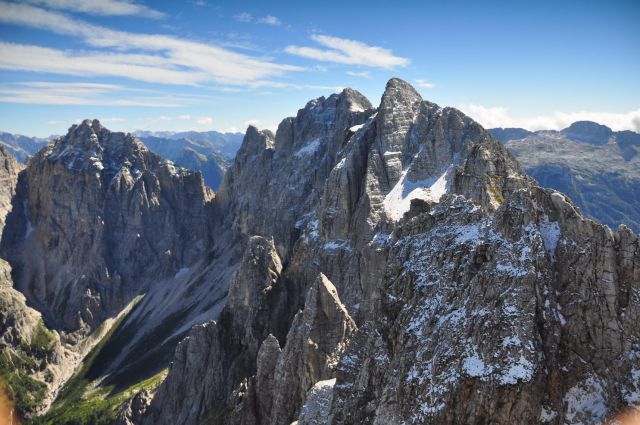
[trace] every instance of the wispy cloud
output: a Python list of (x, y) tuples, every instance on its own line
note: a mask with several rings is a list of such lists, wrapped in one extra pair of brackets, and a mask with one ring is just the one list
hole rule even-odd
[(418, 87), (430, 89), (435, 87), (435, 84), (423, 79), (419, 79), (415, 80), (415, 83)]
[(232, 16), (236, 21), (244, 23), (256, 23), (269, 25), (274, 26), (279, 26), (283, 23), (281, 21), (278, 17), (268, 14), (263, 17), (255, 17), (251, 14), (246, 12), (242, 12)]
[(274, 26), (278, 26), (282, 25), (280, 19), (272, 15), (265, 15), (267, 16), (258, 19), (257, 22), (260, 23)]
[[(276, 77), (288, 72), (303, 70), (299, 67), (277, 63), (228, 50), (216, 45), (197, 42), (160, 34), (143, 34), (118, 31), (71, 18), (62, 14), (27, 5), (0, 1), (0, 22), (8, 23), (48, 30), (58, 34), (78, 37), (93, 47), (115, 49), (108, 54), (102, 51), (75, 53), (37, 46), (0, 43), (0, 68), (39, 72), (50, 72), (74, 75), (107, 75), (168, 84), (192, 84), (212, 82), (229, 85), (242, 85), (259, 82), (265, 78)], [(136, 53), (122, 53), (130, 50)]]
[(551, 114), (526, 117), (513, 117), (508, 108), (499, 106), (491, 107), (469, 103), (460, 105), (459, 108), (486, 128), (503, 127), (521, 127), (532, 131), (545, 129), (554, 130), (564, 129), (576, 121), (587, 120), (606, 125), (616, 131), (629, 130), (640, 132), (640, 109), (622, 113), (581, 111), (575, 112), (555, 112)]
[(347, 71), (346, 74), (350, 76), (362, 78), (371, 78), (370, 73), (367, 71), (358, 72), (354, 71)]
[(5, 103), (32, 104), (59, 105), (89, 105), (112, 106), (176, 107), (197, 103), (200, 99), (183, 96), (170, 96), (146, 90), (130, 89), (118, 85), (86, 83), (33, 82), (31, 83), (24, 83), (4, 84), (0, 85), (0, 102)]
[(163, 18), (165, 14), (138, 3), (126, 0), (26, 0), (30, 3), (45, 6), (50, 8), (101, 16), (141, 16), (156, 19)]
[(232, 17), (237, 21), (239, 22), (248, 23), (253, 21), (253, 16), (250, 14), (246, 12), (242, 12), (237, 14)]
[(390, 69), (406, 66), (410, 63), (409, 59), (393, 55), (391, 50), (375, 46), (371, 46), (359, 41), (318, 34), (310, 36), (312, 40), (329, 49), (321, 49), (317, 48), (291, 45), (286, 47), (285, 51), (291, 54), (320, 61), (331, 62), (352, 65), (357, 65)]
[[(103, 53), (72, 53), (65, 51), (37, 46), (0, 42), (0, 68), (3, 69), (82, 76), (113, 76), (154, 83), (192, 85), (204, 80), (207, 75), (203, 72), (178, 70), (159, 64), (157, 57), (148, 55)], [(150, 65), (143, 65), (145, 62)]]
[(261, 120), (257, 119), (251, 119), (244, 122), (245, 127), (246, 126), (252, 126), (257, 127), (261, 124)]

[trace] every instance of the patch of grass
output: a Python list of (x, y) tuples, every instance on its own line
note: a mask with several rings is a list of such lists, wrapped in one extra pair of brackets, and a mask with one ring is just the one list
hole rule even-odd
[(18, 412), (23, 415), (33, 413), (39, 404), (43, 401), (47, 387), (45, 383), (29, 376), (37, 371), (37, 364), (33, 359), (25, 355), (10, 351), (6, 347), (2, 347), (0, 355), (0, 379), (5, 387), (9, 396)]
[(113, 385), (93, 387), (96, 383), (96, 377), (94, 367), (96, 362), (104, 361), (104, 355), (103, 351), (128, 315), (118, 318), (106, 334), (84, 359), (82, 368), (66, 383), (54, 403), (46, 414), (31, 421), (33, 425), (105, 425), (115, 421), (120, 407), (142, 389), (152, 389), (158, 386), (166, 376), (167, 368), (161, 371), (147, 379), (119, 391)]
[(54, 407), (44, 416), (33, 421), (33, 425), (106, 425), (114, 422), (117, 418), (118, 410), (122, 405), (130, 400), (140, 391), (144, 389), (155, 389), (162, 381), (166, 376), (167, 368), (157, 374), (146, 380), (136, 384), (110, 397), (108, 395), (112, 389), (111, 387), (104, 387), (70, 404), (68, 403), (60, 407)]
[(52, 353), (52, 347), (55, 341), (55, 337), (53, 333), (47, 329), (41, 319), (40, 321), (34, 330), (30, 342), (21, 344), (21, 348), (30, 356), (40, 359), (44, 359)]

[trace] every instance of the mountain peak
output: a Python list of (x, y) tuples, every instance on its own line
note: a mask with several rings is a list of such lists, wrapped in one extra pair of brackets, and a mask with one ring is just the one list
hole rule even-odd
[(398, 104), (409, 105), (423, 100), (422, 98), (415, 88), (405, 81), (399, 78), (391, 78), (387, 83), (382, 97), (381, 108), (389, 107), (393, 107)]
[(78, 125), (71, 126), (67, 134), (59, 138), (42, 153), (44, 157), (53, 161), (61, 161), (69, 169), (75, 171), (90, 169), (101, 171), (105, 168), (105, 163), (109, 163), (119, 169), (125, 164), (131, 164), (136, 163), (142, 152), (148, 151), (144, 144), (132, 134), (119, 132), (112, 132), (101, 124), (97, 119), (85, 119)]
[(587, 143), (598, 145), (603, 145), (607, 143), (609, 139), (613, 134), (613, 131), (609, 127), (590, 121), (578, 121), (573, 123), (567, 128), (561, 130), (561, 133), (570, 138)]

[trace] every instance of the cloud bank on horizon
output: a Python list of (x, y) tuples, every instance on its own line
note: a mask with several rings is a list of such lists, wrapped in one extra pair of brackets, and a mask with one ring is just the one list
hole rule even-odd
[[(460, 10), (430, 3), (423, 9), (415, 4), (414, 10), (393, 9), (394, 15), (380, 8), (359, 8), (359, 21), (370, 23), (356, 28), (344, 24), (351, 21), (348, 5), (339, 4), (342, 13), (323, 20), (324, 11), (307, 4), (292, 12), (290, 8), (266, 9), (258, 2), (237, 7), (233, 3), (211, 4), (203, 0), (183, 4), (121, 0), (0, 0), (0, 127), (7, 131), (24, 132), (23, 128), (33, 129), (33, 115), (53, 114), (43, 118), (41, 133), (48, 133), (88, 110), (92, 115), (109, 117), (116, 128), (131, 130), (158, 123), (170, 129), (241, 128), (246, 122), (258, 120), (267, 128), (275, 128), (278, 119), (291, 114), (307, 99), (352, 86), (373, 99), (379, 96), (388, 77), (404, 77), (431, 100), (458, 107), (487, 127), (524, 127), (532, 130), (563, 128), (577, 119), (595, 120), (616, 129), (640, 130), (640, 82), (630, 74), (608, 82), (610, 87), (601, 87), (585, 100), (584, 87), (576, 82), (602, 76), (602, 64), (590, 78), (582, 75), (565, 84), (571, 70), (556, 67), (557, 81), (550, 80), (544, 88), (551, 94), (548, 104), (540, 101), (536, 88), (526, 86), (531, 71), (511, 72), (508, 65), (543, 53), (550, 56), (544, 40), (522, 38), (523, 52), (515, 51), (496, 65), (496, 55), (478, 55), (476, 43), (486, 42), (485, 38), (510, 45), (499, 31), (492, 35), (487, 27), (479, 34), (473, 26), (450, 26), (464, 9), (473, 17), (472, 2)], [(622, 35), (628, 43), (619, 44), (616, 53), (627, 52), (627, 61), (635, 64), (640, 31), (618, 19), (616, 28), (628, 31)], [(526, 44), (545, 46), (539, 52), (525, 51)], [(161, 120), (163, 116), (189, 116), (193, 119)], [(421, 21), (431, 17), (427, 26), (411, 25), (411, 20)], [(591, 41), (572, 38), (580, 49)], [(601, 10), (590, 10), (592, 14), (603, 22)], [(518, 96), (507, 95), (520, 83)], [(619, 65), (614, 66), (611, 74), (621, 74)], [(561, 104), (551, 97), (563, 95)], [(606, 32), (609, 39), (622, 36)], [(323, 9), (332, 9), (330, 2)]]

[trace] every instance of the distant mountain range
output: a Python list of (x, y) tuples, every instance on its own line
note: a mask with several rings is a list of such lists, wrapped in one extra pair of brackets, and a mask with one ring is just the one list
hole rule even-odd
[[(144, 143), (151, 150), (181, 167), (201, 172), (206, 184), (215, 190), (220, 183), (223, 175), (241, 144), (245, 133), (223, 133), (214, 131), (202, 132), (189, 131), (185, 132), (175, 132), (163, 131), (159, 132), (145, 131), (134, 132)], [(26, 163), (29, 157), (33, 156), (47, 144), (59, 136), (51, 136), (47, 138), (31, 137), (4, 132), (0, 132), (0, 144), (21, 163)]]
[(58, 136), (51, 136), (48, 138), (42, 138), (32, 137), (4, 132), (0, 132), (0, 146), (2, 146), (21, 163), (26, 163), (27, 159), (38, 151), (50, 141), (56, 138)]
[(546, 130), (533, 132), (520, 128), (495, 128), (489, 130), (493, 137), (503, 142), (518, 159), (529, 175), (533, 177), (544, 187), (549, 187), (566, 193), (582, 210), (585, 214), (615, 229), (621, 224), (625, 224), (636, 232), (640, 232), (640, 134), (630, 131), (613, 131), (608, 127), (591, 121), (579, 121), (560, 131)]
[(149, 131), (136, 131), (134, 132), (141, 140), (146, 141), (151, 137), (173, 140), (182, 140), (187, 139), (200, 146), (209, 146), (214, 150), (220, 153), (226, 157), (232, 159), (241, 145), (245, 133), (238, 132), (234, 133), (225, 133), (214, 131), (199, 132), (193, 131), (178, 132), (162, 131), (157, 132)]

